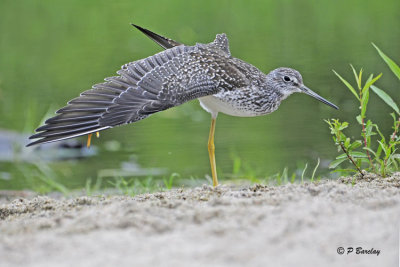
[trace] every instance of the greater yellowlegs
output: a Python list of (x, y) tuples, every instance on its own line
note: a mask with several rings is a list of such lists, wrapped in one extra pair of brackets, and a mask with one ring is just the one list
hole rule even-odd
[(106, 78), (105, 82), (94, 85), (90, 90), (85, 91), (78, 97), (69, 101), (67, 105), (56, 112), (58, 115), (47, 120), (44, 126), (39, 127), (36, 134), (29, 138), (38, 140), (31, 142), (28, 146), (43, 143), (53, 142), (84, 135), (89, 135), (89, 143), (91, 134), (120, 125), (134, 122), (145, 118), (154, 113), (174, 107), (194, 99), (199, 99), (202, 108), (211, 114), (211, 125), (208, 143), (208, 148), (214, 187), (218, 184), (215, 157), (214, 135), (216, 118), (219, 112), (234, 116), (247, 117), (264, 115), (275, 111), (283, 100), (293, 93), (298, 92), (307, 94), (336, 109), (338, 107), (312, 91), (303, 84), (302, 76), (298, 71), (288, 68), (279, 68), (265, 74), (252, 65), (231, 56), (228, 40), (226, 34), (218, 34), (213, 42), (206, 44), (198, 44), (191, 46), (184, 45), (140, 27), (133, 25), (161, 46), (166, 50), (149, 57), (126, 64), (117, 72), (118, 76)]

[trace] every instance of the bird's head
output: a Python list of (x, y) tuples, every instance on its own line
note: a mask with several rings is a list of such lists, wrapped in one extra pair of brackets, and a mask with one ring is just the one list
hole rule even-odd
[(297, 71), (293, 69), (289, 68), (277, 68), (269, 73), (268, 75), (275, 89), (279, 91), (279, 93), (283, 95), (283, 98), (285, 98), (293, 93), (299, 92), (300, 93), (305, 93), (313, 97), (327, 105), (332, 107), (338, 110), (338, 107), (317, 94), (303, 84), (303, 80), (301, 74)]

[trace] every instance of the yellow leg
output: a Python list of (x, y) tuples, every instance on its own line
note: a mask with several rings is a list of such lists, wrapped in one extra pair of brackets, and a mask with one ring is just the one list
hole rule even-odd
[(214, 138), (215, 128), (216, 118), (212, 118), (211, 125), (208, 142), (208, 149), (210, 161), (212, 175), (213, 181), (213, 185), (214, 187), (218, 185), (218, 182), (216, 168), (215, 151)]
[(100, 137), (100, 133), (98, 132), (96, 132), (96, 137), (99, 138)]
[(87, 147), (88, 148), (89, 148), (91, 144), (91, 140), (92, 134), (88, 134)]

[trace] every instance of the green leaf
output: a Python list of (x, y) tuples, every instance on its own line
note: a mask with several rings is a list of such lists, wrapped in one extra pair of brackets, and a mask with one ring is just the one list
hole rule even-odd
[(361, 89), (362, 76), (363, 70), (362, 67), (359, 73), (358, 81), (359, 85), (358, 83), (358, 88)]
[(372, 44), (378, 52), (379, 54), (382, 58), (387, 64), (391, 70), (398, 78), (400, 81), (400, 67), (392, 60), (385, 54), (373, 43)]
[(380, 130), (377, 124), (372, 124), (373, 128), (374, 126), (376, 130), (380, 136), (383, 141), (385, 141), (385, 137)]
[(348, 148), (350, 144), (350, 138), (346, 138), (345, 142), (344, 143), (345, 148)]
[(375, 156), (376, 156), (376, 154), (371, 148), (367, 147), (363, 147), (364, 150), (367, 150)]
[[(394, 169), (398, 170), (399, 168), (400, 170), (399, 165), (395, 159), (393, 159), (392, 162), (393, 166), (394, 164)], [(400, 159), (399, 162), (400, 164)]]
[(350, 150), (348, 151), (351, 151), (361, 146), (361, 144), (362, 146), (361, 141), (357, 140), (358, 141), (353, 142), (348, 149)]
[(338, 130), (342, 131), (344, 129), (348, 127), (349, 123), (348, 122), (344, 122), (342, 123), (341, 123), (338, 129)]
[(371, 88), (383, 101), (395, 110), (397, 114), (400, 114), (400, 113), (399, 109), (397, 105), (389, 95), (382, 90), (373, 85), (372, 84)]
[(333, 69), (333, 71), (338, 78), (342, 81), (355, 96), (359, 101), (359, 96), (357, 94), (355, 89), (343, 78), (336, 72)]
[(347, 138), (345, 134), (342, 132), (340, 132), (338, 137), (339, 137), (341, 141), (345, 140)]
[(359, 158), (360, 162), (367, 163), (368, 164), (369, 163), (369, 159), (367, 157), (365, 158)]
[(390, 153), (390, 148), (385, 144), (378, 140), (378, 142), (380, 145), (382, 149), (385, 153), (385, 154), (387, 157)]
[(357, 74), (355, 69), (351, 63), (350, 65), (351, 67), (357, 83), (358, 88), (361, 89), (361, 82), (362, 74), (363, 70), (361, 69), (358, 75)]
[(396, 126), (397, 119), (395, 115), (395, 113), (390, 113), (390, 114), (392, 117), (394, 121), (394, 122)]
[(366, 113), (367, 106), (369, 99), (369, 90), (367, 90), (363, 93), (362, 98), (362, 99), (361, 103), (362, 101), (361, 113), (361, 117), (365, 117), (365, 113)]
[(374, 78), (373, 79), (369, 79), (364, 86), (362, 90), (362, 94), (363, 93), (373, 84), (382, 76), (382, 73), (380, 74)]
[(365, 125), (365, 136), (368, 137), (375, 134), (372, 132), (373, 126), (374, 126), (370, 120), (369, 119)]
[(336, 157), (336, 159), (340, 159), (347, 158), (347, 154), (343, 153), (341, 154), (340, 155)]
[(329, 168), (332, 169), (336, 168), (337, 166), (346, 160), (347, 160), (347, 157), (344, 158), (338, 159), (337, 159), (333, 161), (329, 164)]
[(355, 158), (366, 158), (367, 156), (365, 153), (361, 152), (352, 152), (348, 153), (351, 154), (349, 155)]
[(357, 167), (361, 167), (362, 159), (360, 158), (361, 159), (357, 159), (356, 162)]
[(361, 125), (362, 124), (362, 120), (360, 115), (359, 114), (356, 118), (357, 122)]
[(376, 159), (379, 159), (382, 152), (382, 147), (380, 146), (378, 146), (375, 156)]
[[(349, 155), (354, 158), (364, 158), (368, 156), (365, 153), (361, 152), (349, 152)], [(347, 158), (347, 155), (344, 153), (336, 157), (336, 159), (340, 159)]]
[(369, 83), (373, 78), (373, 74), (370, 74), (370, 75), (366, 81), (365, 84)]

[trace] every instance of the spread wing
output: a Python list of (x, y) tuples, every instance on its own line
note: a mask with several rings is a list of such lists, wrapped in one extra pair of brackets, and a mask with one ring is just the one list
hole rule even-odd
[(137, 121), (157, 112), (170, 108), (199, 97), (215, 94), (221, 89), (229, 87), (227, 74), (234, 73), (235, 78), (243, 76), (236, 68), (226, 63), (226, 55), (205, 49), (207, 45), (186, 46), (180, 45), (164, 51), (145, 59), (126, 64), (117, 72), (119, 76), (105, 78), (106, 82), (94, 85), (91, 89), (82, 93), (79, 97), (69, 101), (67, 106), (57, 111), (57, 115), (47, 120), (44, 125), (35, 131), (39, 132), (29, 138), (38, 140), (31, 142), (28, 146), (36, 144), (52, 142), (75, 137), (99, 131), (119, 125)]

